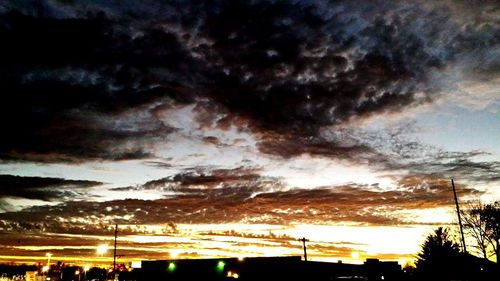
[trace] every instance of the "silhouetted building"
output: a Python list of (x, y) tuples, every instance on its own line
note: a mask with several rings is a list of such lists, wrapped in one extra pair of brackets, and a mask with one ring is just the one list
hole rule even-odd
[(257, 258), (248, 258), (242, 259), (234, 258), (212, 259), (197, 259), (175, 260), (143, 261), (141, 268), (143, 280), (225, 280), (230, 279), (251, 280), (266, 279), (283, 280), (295, 276), (300, 273), (301, 256), (295, 257), (279, 257)]
[(403, 277), (403, 273), (400, 266), (397, 262), (393, 261), (386, 261), (384, 262), (377, 259), (367, 259), (364, 264), (365, 276), (367, 276), (369, 280), (401, 280)]
[(149, 261), (143, 261), (139, 280), (218, 280), (313, 280), (317, 281), (323, 280), (400, 280), (402, 273), (401, 267), (395, 262), (381, 262), (377, 260), (369, 260), (364, 264), (360, 265), (354, 264), (302, 261), (300, 255), (290, 257), (260, 257), (240, 259), (236, 258), (208, 259), (169, 260)]

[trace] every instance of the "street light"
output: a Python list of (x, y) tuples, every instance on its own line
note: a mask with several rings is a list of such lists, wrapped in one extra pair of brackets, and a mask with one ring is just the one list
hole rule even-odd
[(50, 266), (50, 259), (52, 255), (51, 253), (46, 253), (47, 259), (47, 265)]
[(84, 268), (84, 281), (86, 281), (86, 273), (89, 269), (89, 265), (85, 265)]
[(50, 263), (50, 259), (52, 255), (51, 253), (46, 253), (47, 259), (47, 265), (42, 268), (43, 275), (45, 275), (45, 272), (47, 272), (47, 276), (49, 275)]
[(48, 275), (49, 266), (47, 265), (46, 265), (42, 267), (42, 278), (45, 279), (45, 274), (47, 271), (47, 277)]
[(219, 261), (216, 266), (216, 271), (219, 273), (223, 273), (225, 265), (225, 262), (223, 261)]
[(175, 270), (177, 266), (176, 265), (174, 262), (170, 262), (167, 268), (167, 270), (169, 273), (173, 273)]

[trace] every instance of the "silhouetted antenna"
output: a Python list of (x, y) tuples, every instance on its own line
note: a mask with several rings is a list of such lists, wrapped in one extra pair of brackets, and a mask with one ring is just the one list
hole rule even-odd
[(114, 252), (113, 269), (113, 273), (116, 269), (116, 261), (117, 253), (116, 255), (117, 247), (117, 240), (118, 228), (118, 224), (115, 225), (115, 230), (114, 247)]
[(461, 234), (463, 248), (465, 253), (467, 253), (465, 241), (463, 229), (460, 212), (459, 205), (455, 188), (454, 181), (452, 178), (451, 181), (453, 190), (454, 198), (457, 211), (458, 220)]
[(307, 261), (307, 254), (306, 245), (306, 241), (310, 241), (304, 237), (301, 239), (299, 240), (302, 241), (303, 245), (304, 255), (304, 260)]

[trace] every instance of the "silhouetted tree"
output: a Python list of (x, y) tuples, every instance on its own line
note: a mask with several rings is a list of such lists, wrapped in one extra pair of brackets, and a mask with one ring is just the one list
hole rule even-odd
[(500, 218), (500, 202), (496, 202), (491, 204), (483, 204), (479, 202), (474, 204), (466, 211), (462, 212), (464, 223), (464, 229), (470, 237), (474, 238), (475, 242), (474, 247), (481, 253), (482, 257), (488, 259), (494, 255), (496, 255), (498, 262), (499, 258)]
[(107, 272), (106, 269), (96, 267), (92, 267), (86, 274), (86, 279), (89, 280), (97, 280), (102, 281), (106, 279)]
[(460, 258), (460, 252), (459, 247), (451, 238), (448, 229), (440, 227), (429, 235), (421, 246), (422, 250), (417, 256), (416, 267), (416, 273), (420, 280), (449, 280), (458, 275), (456, 271), (456, 265)]
[(490, 204), (485, 205), (480, 215), (486, 223), (486, 229), (488, 237), (492, 241), (492, 245), (496, 254), (497, 264), (500, 264), (500, 203), (498, 200), (497, 202)]
[(466, 234), (470, 237), (474, 239), (475, 244), (471, 246), (484, 258), (487, 259), (491, 257), (491, 251), (490, 247), (493, 241), (489, 238), (487, 227), (487, 223), (483, 215), (485, 205), (478, 201), (476, 202), (470, 203), (467, 209), (461, 212), (463, 223), (464, 230)]

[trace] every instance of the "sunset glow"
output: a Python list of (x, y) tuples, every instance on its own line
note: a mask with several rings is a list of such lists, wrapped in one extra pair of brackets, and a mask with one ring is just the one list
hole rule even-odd
[[(5, 1), (0, 6), (0, 79), (2, 136), (0, 148), (0, 263), (25, 263), (43, 266), (64, 262), (69, 264), (112, 267), (114, 253), (119, 267), (146, 260), (282, 256), (305, 256), (302, 238), (306, 238), (307, 260), (357, 263), (373, 258), (413, 265), (427, 235), (440, 226), (449, 227), (454, 236), (457, 232), (456, 209), (450, 180), (454, 178), (459, 203), (466, 209), (468, 201), (492, 202), (500, 199), (500, 97), (498, 4), (487, 0), (476, 6), (466, 1), (113, 1), (42, 1)], [(237, 271), (226, 277), (240, 278)], [(118, 228), (115, 252), (115, 224)], [(168, 270), (180, 270), (173, 263)]]

